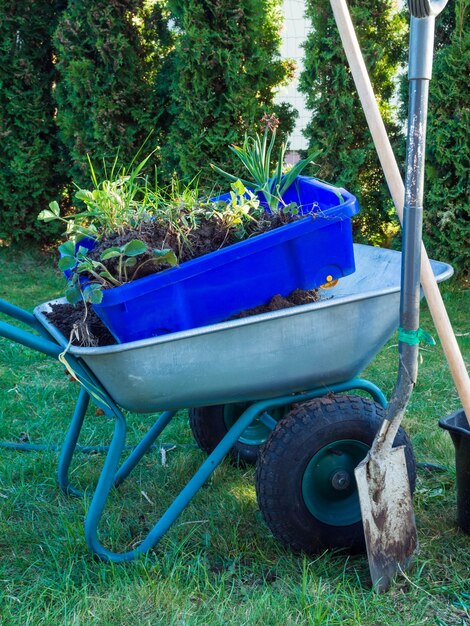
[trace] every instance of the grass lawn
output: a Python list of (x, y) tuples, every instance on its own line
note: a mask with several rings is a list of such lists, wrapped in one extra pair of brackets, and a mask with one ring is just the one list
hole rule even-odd
[[(456, 501), (453, 450), (449, 435), (438, 428), (436, 420), (458, 408), (459, 402), (440, 345), (421, 350), (420, 377), (404, 422), (412, 438), (418, 462), (428, 462), (445, 466), (444, 472), (419, 469), (415, 501), (420, 547), (415, 569), (395, 584), (390, 593), (380, 596), (369, 590), (367, 558), (327, 552), (314, 557), (293, 556), (269, 534), (257, 507), (253, 469), (237, 469), (225, 461), (149, 557), (133, 564), (113, 565), (94, 560), (86, 546), (82, 527), (88, 501), (62, 495), (56, 482), (58, 451), (22, 452), (2, 449), (0, 465), (0, 625), (15, 625), (186, 625), (287, 625), (294, 624), (383, 626), (419, 625), (452, 626), (470, 624), (470, 538), (456, 528)], [(63, 439), (78, 391), (78, 384), (69, 382), (61, 364), (3, 339), (0, 343), (0, 440), (15, 441), (23, 439), (52, 446)], [(115, 549), (131, 548), (136, 536), (148, 529), (205, 456), (192, 443), (185, 411), (164, 434), (164, 440), (184, 444), (168, 454), (168, 463), (163, 467), (158, 450), (146, 456), (128, 480), (112, 495), (101, 536)], [(31, 310), (34, 305), (61, 294), (64, 279), (54, 270), (54, 259), (34, 252), (0, 249), (1, 274), (0, 297)], [(442, 292), (460, 344), (468, 361), (470, 348), (468, 293), (451, 280)], [(390, 395), (397, 373), (396, 337), (381, 352), (364, 374)], [(99, 474), (103, 456), (78, 454), (73, 466), (72, 479), (81, 486), (92, 484)], [(108, 442), (113, 424), (91, 410), (80, 442), (85, 445)], [(149, 415), (129, 418), (129, 442), (136, 441), (152, 422)], [(432, 322), (424, 304), (421, 326), (432, 331)]]

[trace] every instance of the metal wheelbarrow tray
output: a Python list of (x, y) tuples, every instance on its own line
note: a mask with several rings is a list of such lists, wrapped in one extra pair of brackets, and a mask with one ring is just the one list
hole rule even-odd
[[(33, 314), (0, 299), (0, 312), (31, 327), (38, 335), (0, 320), (0, 335), (65, 363), (82, 383), (58, 463), (58, 484), (65, 493), (77, 496), (83, 495), (69, 480), (69, 471), (90, 400), (114, 420), (114, 433), (85, 520), (84, 531), (88, 548), (101, 559), (114, 562), (131, 561), (156, 546), (225, 457), (247, 441), (251, 459), (257, 462), (256, 489), (260, 510), (271, 532), (283, 543), (297, 551), (314, 552), (328, 548), (364, 549), (364, 534), (353, 470), (366, 454), (382, 420), (386, 400), (380, 389), (370, 381), (355, 377), (371, 361), (399, 325), (401, 253), (357, 244), (355, 248), (356, 273), (343, 278), (336, 287), (323, 291), (323, 299), (312, 304), (124, 344), (98, 348), (75, 348), (45, 317), (51, 303), (40, 304)], [(190, 425), (199, 446), (209, 455), (138, 546), (123, 552), (110, 551), (100, 542), (99, 527), (112, 489), (122, 483), (164, 431), (179, 408), (190, 408)], [(151, 418), (149, 430), (122, 463), (127, 426), (122, 407), (136, 413), (164, 412)], [(401, 428), (394, 443), (405, 446), (411, 474), (417, 473), (411, 443)], [(445, 263), (431, 262), (438, 282), (449, 278), (454, 270)], [(346, 393), (356, 388), (366, 392), (372, 399)]]
[[(228, 403), (268, 398), (346, 381), (357, 375), (368, 365), (398, 327), (399, 311), (401, 252), (355, 244), (356, 272), (340, 280), (336, 287), (322, 291), (322, 300), (311, 304), (135, 342), (98, 348), (70, 347), (70, 353), (84, 361), (118, 405), (134, 412), (143, 412)], [(45, 315), (51, 304), (45, 303), (35, 308), (34, 315), (64, 348), (69, 342), (49, 321)], [(446, 280), (454, 272), (448, 264), (433, 261), (433, 269), (438, 281)]]

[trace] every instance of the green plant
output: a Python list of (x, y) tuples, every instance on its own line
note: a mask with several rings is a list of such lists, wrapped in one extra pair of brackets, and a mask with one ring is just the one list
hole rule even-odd
[[(250, 222), (255, 223), (264, 211), (255, 195), (247, 191), (240, 181), (233, 182), (228, 203), (200, 199), (197, 176), (190, 184), (184, 184), (174, 175), (169, 186), (160, 186), (156, 173), (153, 184), (144, 172), (153, 152), (138, 162), (142, 146), (127, 167), (119, 167), (117, 154), (108, 175), (104, 164), (106, 178), (100, 182), (91, 158), (87, 156), (94, 189), (79, 188), (74, 197), (85, 205), (85, 210), (69, 215), (62, 215), (58, 202), (54, 201), (38, 215), (38, 219), (45, 222), (59, 221), (65, 224), (67, 241), (59, 246), (59, 269), (69, 275), (65, 296), (72, 305), (81, 302), (99, 304), (103, 297), (103, 290), (119, 286), (140, 277), (144, 266), (152, 264), (155, 272), (178, 263), (178, 259), (191, 257), (193, 232), (211, 223), (216, 226), (219, 246), (248, 237), (250, 233)], [(147, 241), (137, 238), (143, 231), (147, 231)], [(91, 248), (87, 239), (96, 241)], [(86, 333), (85, 322), (81, 325)]]
[(246, 238), (250, 235), (250, 226), (252, 226), (265, 216), (265, 211), (255, 193), (245, 187), (242, 181), (238, 180), (231, 183), (231, 188), (228, 202), (215, 202), (213, 205), (214, 211), (221, 219), (228, 229), (232, 230), (236, 239), (242, 240)]
[[(101, 253), (100, 260), (95, 260), (89, 256), (89, 251), (86, 247), (78, 246), (70, 239), (58, 248), (61, 255), (59, 262), (59, 269), (63, 271), (71, 271), (65, 295), (70, 303), (75, 304), (81, 301), (98, 304), (102, 301), (103, 295), (102, 290), (118, 286), (131, 281), (146, 263), (162, 264), (174, 267), (177, 263), (176, 256), (172, 249), (149, 250), (147, 245), (143, 241), (134, 239), (121, 246), (108, 248)], [(116, 261), (112, 266), (108, 266), (103, 263), (112, 260)]]
[(197, 178), (192, 180), (189, 184), (183, 184), (175, 174), (168, 187), (160, 187), (156, 185), (154, 189), (148, 193), (147, 200), (152, 216), (170, 232), (175, 235), (178, 242), (178, 256), (181, 256), (183, 247), (191, 251), (191, 233), (206, 223), (211, 222), (220, 224), (227, 234), (238, 240), (246, 239), (250, 234), (252, 228), (264, 214), (264, 210), (255, 194), (245, 188), (242, 182), (238, 180), (232, 183), (228, 202), (201, 199)]
[[(135, 156), (129, 168), (118, 169), (116, 157), (108, 179), (99, 182), (90, 158), (88, 157), (94, 190), (78, 189), (76, 198), (84, 202), (86, 210), (72, 215), (61, 216), (59, 204), (55, 202), (50, 203), (49, 208), (39, 214), (38, 219), (48, 222), (58, 220), (66, 224), (67, 241), (59, 247), (60, 256), (59, 269), (69, 275), (65, 294), (68, 301), (74, 304), (82, 300), (86, 303), (97, 304), (103, 300), (103, 289), (109, 289), (134, 280), (139, 277), (143, 267), (151, 263), (156, 271), (176, 265), (182, 255), (191, 255), (192, 233), (208, 223), (216, 224), (225, 235), (220, 247), (233, 240), (244, 239), (250, 235), (250, 223), (256, 223), (264, 211), (255, 195), (246, 189), (240, 181), (233, 183), (228, 202), (205, 201), (200, 199), (197, 179), (184, 186), (175, 176), (168, 187), (160, 187), (156, 177), (154, 185), (150, 184), (148, 177), (141, 175), (151, 154), (134, 167)], [(176, 252), (170, 247), (153, 248), (140, 239), (135, 238), (119, 245), (105, 245), (114, 239), (141, 231), (145, 226), (163, 233), (163, 242), (170, 238)], [(86, 241), (80, 244), (84, 238), (94, 239), (100, 247), (96, 251), (88, 246)]]
[(149, 207), (147, 203), (148, 185), (148, 179), (140, 175), (144, 169), (153, 153), (150, 154), (134, 167), (134, 163), (139, 153), (138, 152), (129, 166), (117, 169), (117, 155), (114, 161), (108, 178), (102, 181), (98, 180), (94, 166), (88, 155), (88, 159), (94, 190), (79, 188), (75, 195), (76, 199), (82, 201), (87, 209), (77, 213), (61, 216), (59, 204), (55, 201), (51, 202), (48, 209), (41, 211), (37, 219), (48, 223), (55, 220), (63, 221), (67, 226), (66, 235), (77, 241), (82, 237), (98, 238), (113, 232), (122, 232), (125, 228), (134, 227), (149, 218)]
[[(316, 157), (319, 153), (311, 154), (305, 159), (299, 161), (284, 174), (286, 147), (284, 143), (280, 145), (277, 162), (272, 170), (271, 163), (279, 120), (273, 115), (269, 116), (265, 115), (262, 120), (264, 131), (262, 137), (257, 133), (252, 136), (246, 135), (242, 147), (233, 145), (229, 148), (235, 153), (251, 176), (251, 180), (240, 179), (244, 185), (263, 195), (270, 210), (275, 213), (281, 205), (285, 210), (286, 206), (281, 198), (293, 183), (295, 179)], [(211, 163), (213, 169), (233, 181), (237, 181), (238, 177), (227, 172)]]
[(210, 211), (211, 202), (200, 198), (199, 177), (195, 177), (188, 183), (183, 183), (179, 176), (174, 173), (168, 185), (164, 186), (155, 183), (148, 195), (148, 202), (151, 207), (152, 215), (166, 228), (177, 236), (180, 251), (183, 245), (189, 245), (187, 235), (190, 231), (199, 226), (202, 218)]

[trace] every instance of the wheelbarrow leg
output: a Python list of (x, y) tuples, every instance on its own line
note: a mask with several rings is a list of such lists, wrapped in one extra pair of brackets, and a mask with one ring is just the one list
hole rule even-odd
[(144, 539), (135, 549), (120, 553), (109, 550), (102, 545), (98, 537), (98, 527), (105, 508), (108, 496), (115, 483), (116, 478), (121, 481), (135, 465), (149, 447), (151, 438), (155, 439), (171, 418), (170, 412), (164, 413), (162, 423), (157, 422), (144, 439), (141, 446), (137, 447), (118, 472), (117, 470), (120, 456), (124, 447), (126, 429), (124, 416), (108, 396), (108, 405), (116, 419), (115, 431), (109, 449), (85, 522), (85, 535), (87, 544), (91, 551), (104, 561), (120, 562), (131, 561), (148, 552), (156, 546), (225, 457), (242, 434), (255, 419), (269, 412), (269, 408), (324, 395), (329, 391), (340, 392), (358, 388), (368, 392), (382, 404), (386, 404), (384, 396), (376, 386), (362, 379), (354, 379), (344, 383), (333, 385), (329, 388), (318, 389), (293, 397), (289, 396), (256, 402), (243, 413), (188, 482)]
[[(63, 445), (61, 451), (58, 468), (58, 482), (61, 489), (65, 494), (77, 497), (83, 497), (83, 492), (74, 487), (71, 483), (68, 476), (71, 462), (73, 457), (89, 403), (90, 397), (86, 389), (82, 387), (76, 404), (70, 426)], [(155, 441), (161, 433), (170, 422), (177, 411), (168, 411), (161, 414), (155, 423), (131, 453), (119, 469), (116, 474), (114, 482), (115, 486), (121, 484), (155, 442)]]
[(114, 482), (115, 486), (120, 485), (134, 468), (145, 454), (151, 447), (159, 436), (170, 422), (176, 413), (176, 411), (166, 411), (160, 415), (154, 424), (143, 438), (120, 467), (116, 473)]
[(131, 561), (147, 552), (157, 544), (218, 466), (246, 428), (252, 423), (259, 413), (263, 413), (268, 402), (264, 401), (251, 406), (238, 420), (192, 477), (138, 547), (128, 552), (118, 553), (106, 549), (100, 542), (98, 538), (98, 526), (104, 510), (108, 496), (114, 484), (114, 479), (120, 455), (123, 449), (125, 437), (125, 418), (116, 406), (111, 403), (116, 420), (115, 430), (102, 472), (85, 521), (85, 537), (90, 550), (103, 560), (117, 562)]
[(70, 466), (84, 420), (85, 415), (89, 404), (90, 396), (84, 387), (81, 387), (71, 422), (63, 445), (61, 451), (58, 467), (58, 482), (60, 487), (67, 495), (71, 495), (77, 497), (83, 497), (83, 493), (71, 485), (68, 474)]
[[(89, 393), (82, 387), (77, 401), (71, 423), (61, 451), (58, 469), (58, 480), (60, 488), (68, 495), (83, 497), (83, 493), (71, 484), (68, 475), (71, 463), (76, 447), (90, 399)], [(167, 411), (162, 413), (154, 424), (117, 471), (114, 480), (114, 485), (118, 486), (123, 482), (154, 443), (175, 415), (177, 411)], [(361, 389), (367, 392), (380, 404), (385, 407), (387, 403), (380, 389), (368, 380), (362, 379), (354, 379), (343, 385), (336, 385), (335, 390)], [(265, 413), (259, 416), (260, 421), (264, 422), (269, 419), (266, 423), (272, 430), (277, 423)]]

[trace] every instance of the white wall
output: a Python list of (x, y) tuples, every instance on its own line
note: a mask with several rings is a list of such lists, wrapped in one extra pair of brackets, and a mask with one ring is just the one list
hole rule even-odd
[(293, 59), (296, 64), (296, 77), (288, 86), (280, 89), (276, 97), (277, 101), (283, 101), (292, 104), (299, 114), (295, 128), (290, 138), (290, 150), (296, 151), (307, 148), (307, 142), (301, 132), (311, 117), (305, 106), (305, 96), (298, 91), (298, 79), (303, 68), (303, 50), (302, 45), (306, 38), (309, 28), (309, 23), (305, 15), (305, 0), (284, 0), (284, 28), (282, 32), (283, 43), (281, 53), (283, 58)]

